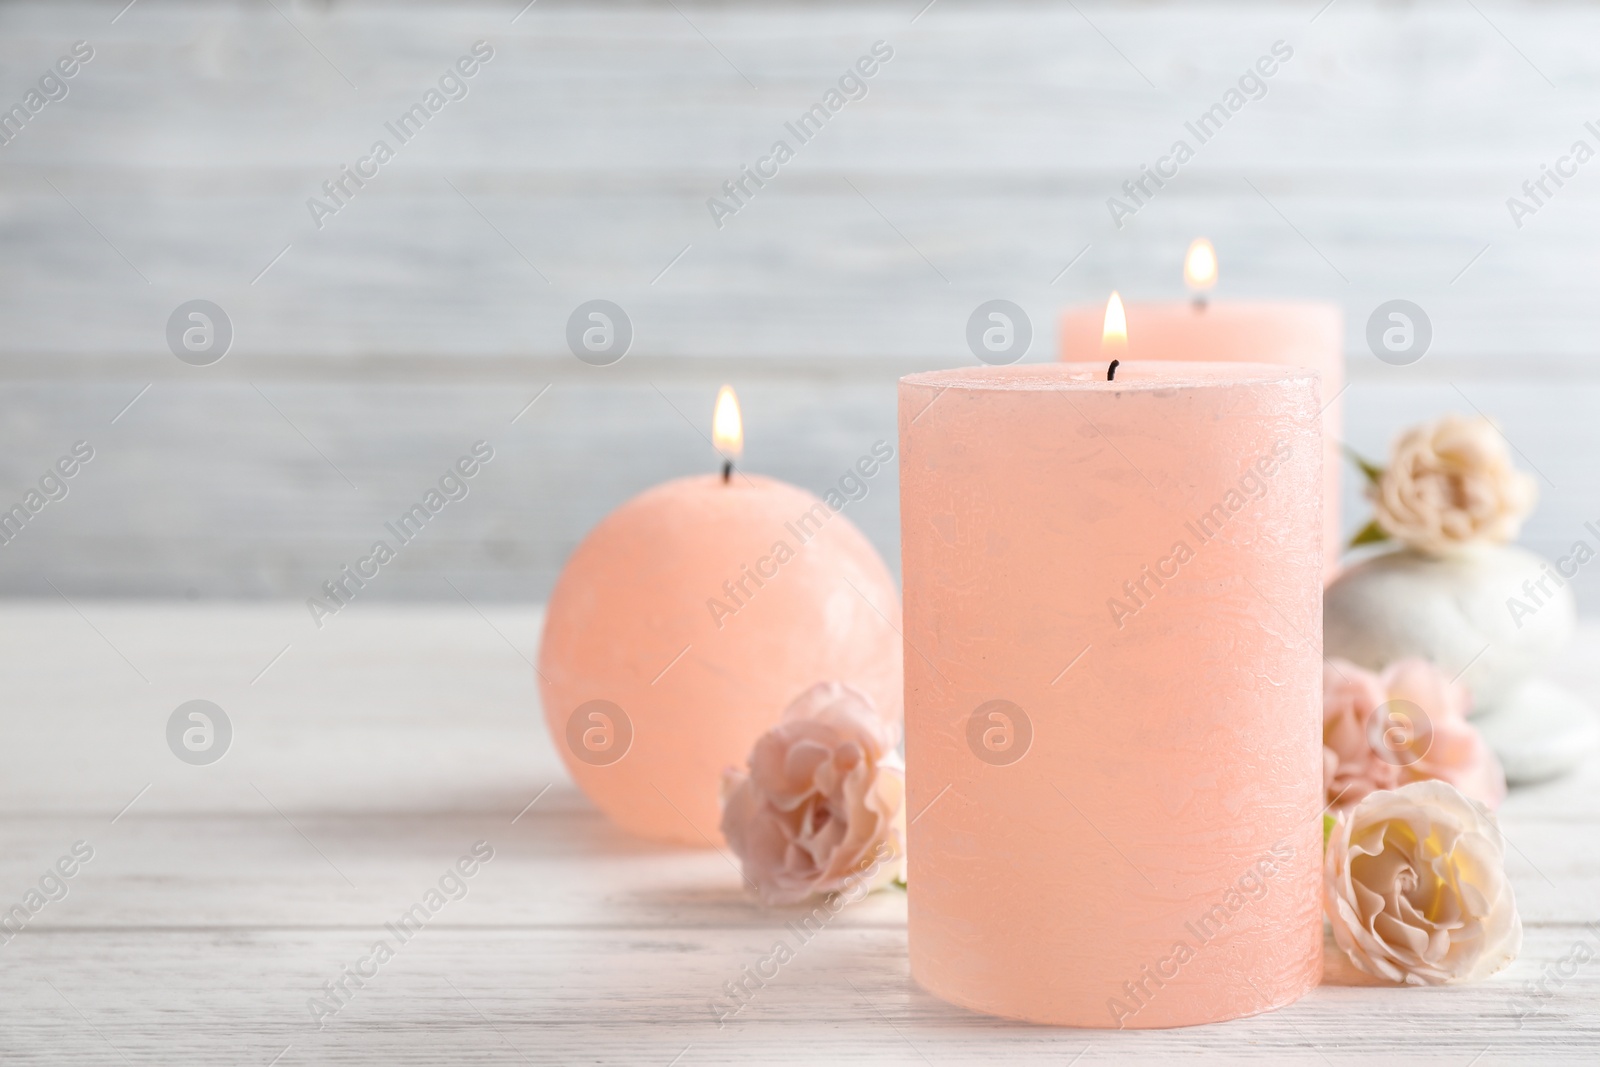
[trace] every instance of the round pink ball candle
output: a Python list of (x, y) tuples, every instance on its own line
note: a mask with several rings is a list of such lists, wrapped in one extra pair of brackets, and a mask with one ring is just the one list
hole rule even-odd
[[(1324, 581), (1331, 581), (1337, 574), (1341, 546), (1340, 493), (1343, 369), (1343, 316), (1338, 304), (1313, 301), (1257, 301), (1187, 302), (1126, 302), (1127, 360), (1233, 361), (1238, 360), (1301, 367), (1320, 376), (1323, 401), (1323, 458)], [(1060, 351), (1063, 362), (1100, 360), (1105, 308), (1076, 307), (1064, 312), (1060, 328)]]
[(1106, 364), (986, 367), (912, 375), (899, 383), (908, 791), (909, 945), (912, 976), (934, 994), (969, 1009), (1035, 1022), (1086, 1027), (1168, 1027), (1229, 1019), (1286, 1005), (1321, 979), (1321, 448), (1315, 376), (1268, 365), (1126, 362), (1108, 383)]
[(719, 789), (723, 769), (744, 766), (756, 737), (777, 723), (785, 706), (817, 681), (841, 680), (871, 695), (881, 715), (898, 723), (902, 718), (900, 608), (893, 580), (880, 556), (849, 519), (802, 489), (741, 471), (728, 480), (713, 475), (675, 479), (631, 499), (602, 521), (573, 552), (549, 600), (538, 668), (545, 716), (558, 750), (578, 785), (617, 825), (642, 837), (696, 846), (721, 845)]

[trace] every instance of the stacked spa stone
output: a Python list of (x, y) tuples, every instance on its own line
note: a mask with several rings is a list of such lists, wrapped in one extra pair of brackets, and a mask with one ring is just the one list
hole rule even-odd
[(1570, 641), (1575, 623), (1575, 600), (1558, 566), (1509, 543), (1533, 502), (1532, 484), (1510, 468), (1499, 434), (1485, 421), (1450, 416), (1402, 435), (1388, 470), (1368, 469), (1375, 508), (1374, 535), (1398, 539), (1403, 547), (1370, 557), (1344, 571), (1326, 590), (1324, 606), (1325, 653), (1376, 670), (1409, 655), (1429, 659), (1470, 687), (1474, 699), (1473, 722), (1498, 754), (1510, 783), (1538, 782), (1569, 772), (1600, 743), (1600, 721), (1585, 702), (1539, 675)]

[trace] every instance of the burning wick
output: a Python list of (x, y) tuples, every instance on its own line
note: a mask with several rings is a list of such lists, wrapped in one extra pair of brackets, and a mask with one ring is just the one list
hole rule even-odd
[(1117, 368), (1121, 361), (1118, 359), (1113, 359), (1108, 367), (1107, 380), (1109, 382), (1114, 381), (1114, 376)]
[(725, 384), (719, 391), (714, 408), (712, 437), (714, 445), (724, 458), (722, 475), (724, 483), (730, 482), (735, 459), (742, 453), (743, 441), (742, 419), (737, 398), (731, 386)]
[(1218, 277), (1218, 264), (1214, 247), (1208, 239), (1196, 238), (1191, 244), (1185, 257), (1184, 270), (1185, 282), (1194, 293), (1194, 304), (1196, 311), (1204, 311), (1207, 305), (1206, 292), (1215, 285)]
[[(1126, 318), (1124, 307), (1119, 294), (1114, 291), (1110, 296), (1105, 313), (1102, 340), (1102, 357), (1112, 363), (1112, 373), (1116, 365), (1121, 359), (1129, 354)], [(1109, 372), (1107, 380), (1111, 380)]]

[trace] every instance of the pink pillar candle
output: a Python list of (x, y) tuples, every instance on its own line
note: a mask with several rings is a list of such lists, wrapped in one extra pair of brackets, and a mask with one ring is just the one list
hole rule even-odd
[(577, 784), (618, 826), (643, 837), (701, 847), (721, 845), (719, 783), (725, 767), (744, 767), (755, 738), (775, 724), (792, 699), (818, 681), (844, 681), (871, 695), (884, 718), (900, 722), (902, 680), (898, 598), (891, 575), (875, 549), (843, 514), (799, 488), (768, 478), (737, 473), (727, 482), (716, 476), (682, 478), (650, 489), (610, 514), (578, 546), (559, 577), (549, 603), (538, 664), (541, 697), (552, 738)]
[(1168, 1027), (1228, 1019), (1286, 1005), (1321, 979), (1321, 448), (1317, 378), (1295, 369), (1257, 364), (1125, 362), (1108, 383), (1105, 363), (984, 367), (911, 375), (899, 383), (909, 812), (909, 943), (912, 975), (925, 988), (954, 1004), (1004, 1017), (1080, 1027)]
[[(1343, 315), (1337, 304), (1309, 301), (1206, 302), (1127, 302), (1127, 360), (1248, 361), (1288, 365), (1316, 372), (1320, 376), (1323, 401), (1328, 406), (1322, 417), (1324, 435), (1323, 492), (1325, 583), (1337, 574), (1341, 546), (1340, 501), (1342, 410), (1339, 397), (1343, 387)], [(1100, 360), (1104, 306), (1071, 308), (1061, 318), (1060, 357), (1066, 362)]]

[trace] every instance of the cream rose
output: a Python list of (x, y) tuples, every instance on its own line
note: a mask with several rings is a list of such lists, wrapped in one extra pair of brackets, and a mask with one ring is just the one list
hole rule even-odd
[(1503, 840), (1492, 815), (1446, 782), (1422, 781), (1370, 794), (1350, 811), (1340, 814), (1327, 841), (1324, 907), (1337, 942), (1358, 968), (1379, 978), (1418, 986), (1479, 980), (1496, 972), (1518, 956), (1523, 930), (1505, 872)]
[(1446, 781), (1492, 809), (1498, 807), (1506, 795), (1505, 775), (1497, 757), (1467, 717), (1472, 705), (1466, 686), (1448, 680), (1436, 665), (1417, 657), (1398, 661), (1377, 675), (1342, 659), (1326, 660), (1323, 673), (1323, 712), (1324, 778), (1327, 804), (1348, 809), (1372, 792), (1415, 781), (1434, 779)]
[(863, 895), (900, 877), (904, 866), (906, 828), (904, 771), (892, 757), (898, 733), (884, 724), (867, 695), (841, 682), (825, 682), (806, 690), (786, 710), (780, 723), (757, 740), (748, 761), (748, 775), (731, 769), (724, 773), (722, 832), (766, 905), (798, 903), (816, 895), (850, 891)]
[(1395, 443), (1389, 466), (1367, 491), (1374, 503), (1376, 523), (1390, 536), (1422, 552), (1438, 556), (1472, 543), (1505, 543), (1514, 539), (1536, 499), (1536, 485), (1530, 476), (1513, 468), (1504, 438), (1489, 420), (1450, 414), (1438, 420), (1406, 431)]

